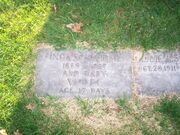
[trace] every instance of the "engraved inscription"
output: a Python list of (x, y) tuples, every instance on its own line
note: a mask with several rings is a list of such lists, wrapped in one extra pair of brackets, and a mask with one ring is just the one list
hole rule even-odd
[(137, 75), (138, 82), (140, 86), (140, 91), (141, 95), (147, 95), (154, 96), (163, 94), (168, 93), (180, 93), (180, 52), (146, 52), (143, 57), (138, 63), (138, 77)]
[(152, 65), (149, 64), (140, 66), (139, 67), (138, 71), (143, 72), (176, 72), (180, 70), (180, 68), (178, 64), (156, 64)]
[(169, 62), (167, 63), (175, 62), (179, 62), (180, 60), (180, 53), (178, 52), (163, 52), (157, 53), (159, 52), (154, 52), (152, 53), (146, 53), (144, 57), (142, 58), (141, 62), (159, 62), (164, 63)]
[(94, 98), (95, 97), (113, 97), (111, 98), (127, 95), (128, 97), (131, 93), (131, 82), (132, 84), (131, 77), (131, 53), (126, 51), (118, 52), (106, 52), (84, 51), (55, 51), (48, 49), (42, 49), (39, 51), (37, 65), (36, 85), (37, 95), (48, 95), (57, 96), (72, 97), (77, 96)]

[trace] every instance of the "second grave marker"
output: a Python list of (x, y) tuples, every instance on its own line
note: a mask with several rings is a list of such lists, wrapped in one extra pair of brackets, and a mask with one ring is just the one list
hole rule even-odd
[(142, 95), (153, 96), (157, 96), (168, 93), (180, 93), (180, 52), (176, 51), (178, 52), (146, 52), (142, 58), (142, 59), (139, 60), (138, 65), (138, 75), (137, 77), (140, 88), (140, 94)]

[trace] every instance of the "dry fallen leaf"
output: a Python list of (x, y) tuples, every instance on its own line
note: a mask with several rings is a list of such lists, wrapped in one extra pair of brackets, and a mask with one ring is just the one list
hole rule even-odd
[(15, 132), (14, 130), (14, 135), (24, 135), (18, 131), (20, 130), (16, 130)]
[(34, 104), (30, 103), (27, 105), (26, 104), (26, 109), (31, 110), (33, 110), (35, 108)]
[(70, 29), (74, 32), (81, 33), (82, 32), (82, 28), (83, 24), (81, 23), (71, 23), (65, 26)]
[(5, 129), (1, 129), (0, 131), (0, 135), (8, 135)]

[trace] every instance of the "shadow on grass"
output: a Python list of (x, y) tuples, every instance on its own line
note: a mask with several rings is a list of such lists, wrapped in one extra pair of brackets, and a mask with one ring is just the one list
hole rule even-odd
[[(12, 134), (18, 129), (22, 134), (26, 135), (53, 134), (61, 134), (65, 135), (69, 133), (69, 129), (72, 125), (68, 119), (59, 119), (59, 125), (52, 125), (54, 124), (51, 117), (46, 116), (41, 109), (43, 107), (41, 101), (34, 94), (33, 83), (34, 73), (34, 61), (32, 53), (33, 45), (36, 41), (37, 36), (48, 16), (49, 15), (50, 7), (48, 0), (33, 0), (31, 1), (27, 0), (9, 0), (5, 1), (0, 1), (0, 53), (0, 117), (0, 128), (7, 130), (8, 134)], [(36, 107), (32, 110), (28, 110), (26, 106), (31, 103)]]
[[(79, 131), (73, 123), (66, 117), (61, 116), (61, 114), (62, 110), (58, 110), (58, 114), (47, 114), (43, 112), (43, 109), (46, 107), (41, 99), (34, 95), (31, 89), (33, 84), (33, 82), (29, 82), (27, 89), (27, 90), (19, 101), (15, 107), (15, 109), (12, 115), (11, 120), (12, 121), (8, 130), (10, 134), (13, 134), (17, 130), (24, 135), (38, 135), (42, 134), (51, 135), (68, 135), (72, 133), (76, 135), (78, 135), (80, 133)], [(33, 109), (29, 109), (28, 110), (27, 105), (31, 104), (34, 106)], [(49, 107), (53, 107), (53, 104), (49, 106)]]
[[(108, 0), (97, 1), (85, 0), (68, 1), (66, 0), (61, 1), (55, 0), (51, 0), (56, 9), (52, 12), (41, 34), (40, 41), (52, 44), (55, 48), (59, 49), (78, 48), (75, 43), (85, 41), (90, 45), (87, 47), (93, 48), (108, 49), (106, 48), (114, 49), (128, 47), (132, 48), (141, 47), (145, 49), (154, 49), (165, 48), (169, 49), (176, 48), (179, 44), (179, 38), (180, 33), (179, 28), (180, 24), (179, 11), (179, 4), (180, 4), (178, 0), (153, 0), (149, 1), (139, 0), (134, 0), (133, 2), (130, 0), (114, 0), (113, 2)], [(81, 22), (84, 24), (83, 29), (83, 33), (74, 33), (65, 27), (70, 23), (74, 23), (76, 22)]]
[[(15, 110), (12, 115), (12, 118), (11, 118), (13, 122), (12, 123), (9, 130), (12, 135), (14, 131), (19, 130), (21, 134), (22, 133), (26, 135), (37, 135), (41, 133), (41, 131), (39, 131), (40, 122), (45, 122), (47, 118), (45, 116), (39, 109), (39, 107), (37, 103), (35, 104), (36, 106), (37, 107), (33, 110), (32, 111), (27, 109), (25, 106), (30, 103), (26, 101), (28, 100), (24, 98), (18, 102)], [(38, 100), (34, 98), (34, 102), (38, 102)]]
[[(70, 1), (65, 0), (61, 1), (55, 0), (51, 4), (57, 6), (57, 12), (53, 11), (45, 25), (42, 31), (41, 36), (42, 41), (48, 42), (53, 44), (56, 48), (76, 48), (75, 44), (77, 40), (83, 41), (87, 41), (90, 43), (94, 44), (94, 47), (99, 47), (106, 48), (110, 47), (105, 43), (112, 44), (113, 49), (124, 44), (125, 45), (135, 46), (139, 44), (143, 46), (143, 47), (152, 48), (156, 43), (161, 47), (165, 47), (162, 45), (175, 45), (179, 40), (179, 35), (177, 19), (177, 15), (179, 15), (177, 11), (177, 1), (174, 2), (174, 4), (168, 3), (166, 6), (159, 1), (154, 0), (149, 6), (141, 7), (141, 2), (135, 1), (132, 5), (132, 1), (120, 1), (116, 0), (115, 3), (107, 0), (99, 1), (95, 2), (90, 0), (88, 1), (84, 0)], [(70, 133), (69, 130), (72, 125), (68, 119), (62, 120), (60, 125), (53, 126), (54, 123), (52, 122), (50, 117), (48, 117), (41, 111), (42, 105), (41, 101), (33, 94), (31, 90), (33, 85), (32, 79), (25, 88), (26, 89), (23, 93), (16, 105), (12, 116), (9, 121), (12, 121), (12, 123), (8, 124), (8, 130), (12, 135), (14, 131), (18, 130), (25, 135), (37, 135), (46, 133), (47, 134), (62, 134), (64, 135)], [(84, 33), (82, 34), (73, 33), (67, 29), (66, 29), (65, 25), (70, 23), (79, 22), (81, 21), (84, 23)], [(22, 6), (28, 7), (27, 10), (31, 10), (31, 6), (26, 6), (29, 4), (33, 6), (29, 0), (18, 0), (14, 1), (16, 5), (15, 7)], [(163, 108), (163, 112), (168, 112), (169, 117), (173, 117), (172, 121), (177, 121), (177, 117), (173, 116), (175, 112), (168, 111), (166, 103)], [(32, 102), (36, 107), (32, 110), (28, 110), (25, 106)], [(156, 21), (152, 21), (150, 17), (151, 13), (156, 19)], [(8, 10), (8, 6), (1, 10)], [(171, 108), (172, 106), (168, 105), (171, 109), (176, 108), (176, 107)], [(75, 130), (71, 132), (78, 134)], [(15, 34), (19, 35), (19, 31)], [(174, 11), (177, 14), (173, 15)], [(14, 49), (13, 52), (18, 51)], [(32, 1), (33, 4), (36, 1)], [(16, 56), (19, 56), (18, 52)], [(167, 29), (162, 29), (167, 27)], [(137, 31), (140, 30), (140, 33)], [(156, 48), (158, 46), (154, 46)], [(179, 124), (179, 122), (175, 123)], [(10, 33), (6, 34), (9, 35)]]
[[(43, 123), (47, 123), (48, 118), (42, 113), (41, 109), (42, 105), (40, 100), (34, 95), (32, 90), (33, 88), (34, 83), (32, 78), (33, 76), (33, 69), (35, 69), (31, 66), (34, 64), (29, 65), (29, 63), (24, 67), (28, 69), (24, 69), (30, 71), (28, 75), (26, 72), (27, 77), (30, 74), (31, 77), (29, 78), (27, 83), (23, 86), (23, 91), (21, 91), (21, 95), (18, 100), (18, 101), (14, 107), (14, 110), (9, 121), (11, 122), (7, 124), (8, 129), (8, 133), (12, 134), (16, 131), (18, 130), (21, 133), (25, 135), (36, 135), (41, 134), (42, 131), (40, 131), (40, 125), (43, 125)], [(33, 105), (33, 106), (32, 110), (25, 107), (29, 104)], [(30, 62), (33, 62), (31, 58)]]
[(177, 98), (179, 97), (174, 96), (176, 97), (174, 97), (171, 99), (167, 99), (165, 98), (161, 100), (159, 108), (159, 111), (171, 119), (173, 123), (175, 123), (178, 129), (180, 129), (180, 99)]

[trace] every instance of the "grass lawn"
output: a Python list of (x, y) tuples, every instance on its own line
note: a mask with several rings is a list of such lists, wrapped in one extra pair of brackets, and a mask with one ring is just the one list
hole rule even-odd
[[(0, 130), (5, 129), (9, 134), (13, 134), (17, 130), (25, 135), (37, 135), (41, 134), (54, 135), (82, 134), (86, 135), (97, 134), (145, 134), (169, 135), (179, 133), (179, 99), (170, 100), (164, 100), (159, 103), (159, 109), (152, 109), (148, 112), (144, 110), (140, 101), (127, 102), (123, 100), (115, 101), (101, 100), (103, 101), (91, 101), (80, 99), (75, 99), (71, 101), (64, 101), (58, 102), (58, 99), (54, 99), (50, 97), (47, 99), (40, 99), (35, 96), (34, 91), (34, 75), (35, 55), (33, 51), (37, 43), (42, 42), (49, 43), (58, 49), (83, 48), (83, 46), (78, 46), (76, 42), (87, 42), (88, 46), (84, 47), (98, 49), (111, 49), (128, 48), (157, 49), (163, 48), (170, 49), (174, 49), (180, 45), (180, 5), (179, 0), (112, 0), (46, 0), (0, 0)], [(68, 23), (80, 22), (84, 24), (82, 33), (74, 33), (65, 27)], [(114, 120), (121, 126), (116, 128), (117, 130), (110, 131), (113, 127), (113, 123), (109, 122)], [(77, 116), (70, 115), (73, 109), (76, 109)], [(103, 128), (103, 123), (108, 125), (108, 129)], [(115, 106), (115, 110), (111, 108), (111, 103)], [(125, 121), (128, 123), (121, 125)], [(152, 127), (153, 123), (157, 126)], [(110, 119), (105, 121), (102, 119)], [(146, 118), (144, 121), (142, 117)]]
[[(145, 49), (174, 48), (180, 45), (180, 7), (180, 2), (177, 0), (112, 0), (114, 1), (106, 0), (74, 0), (64, 1), (54, 0), (56, 8), (56, 12), (52, 12), (42, 32), (41, 40), (53, 44), (57, 48), (76, 48), (76, 42), (78, 41), (82, 42), (85, 41), (89, 44), (91, 48), (101, 48), (105, 49), (109, 48), (113, 48), (113, 49), (130, 47), (131, 48), (141, 47)], [(79, 34), (70, 31), (66, 28), (66, 24), (80, 22), (84, 24), (83, 29), (83, 33)]]

